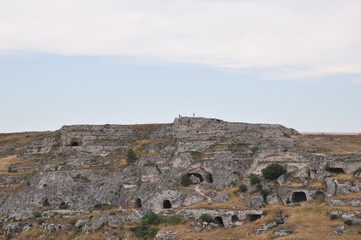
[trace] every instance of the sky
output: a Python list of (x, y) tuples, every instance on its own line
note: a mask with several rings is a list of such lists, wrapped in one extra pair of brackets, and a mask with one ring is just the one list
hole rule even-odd
[(321, 0), (315, 1), (303, 0), (133, 0), (0, 0), (0, 132), (13, 132), (55, 130), (64, 125), (79, 124), (118, 124), (171, 123), (178, 115), (216, 118), (234, 122), (265, 123), (276, 123), (304, 132), (361, 132), (361, 112), (358, 107), (361, 102), (361, 32), (358, 27), (361, 20), (361, 0)]

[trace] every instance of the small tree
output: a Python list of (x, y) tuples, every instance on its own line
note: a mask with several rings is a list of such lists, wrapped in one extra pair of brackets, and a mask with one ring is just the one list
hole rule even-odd
[(159, 229), (153, 225), (158, 225), (161, 221), (161, 217), (153, 212), (147, 212), (142, 218), (139, 224), (136, 226), (130, 229), (133, 233), (134, 232), (136, 237), (144, 239), (144, 240), (149, 239), (153, 239), (155, 236), (158, 230)]
[(188, 174), (184, 174), (183, 176), (182, 174), (181, 180), (181, 184), (185, 187), (189, 186), (191, 183), (191, 182), (190, 178)]
[(251, 184), (254, 185), (258, 184), (262, 181), (261, 180), (256, 174), (251, 174), (249, 177)]
[(265, 179), (273, 180), (276, 179), (280, 176), (286, 173), (287, 172), (285, 168), (278, 164), (275, 163), (268, 165), (266, 168), (262, 169), (262, 174)]
[(239, 191), (242, 192), (246, 192), (247, 190), (247, 186), (244, 184), (243, 184), (239, 186)]
[(137, 160), (138, 158), (133, 149), (129, 149), (127, 153), (127, 164), (129, 165)]

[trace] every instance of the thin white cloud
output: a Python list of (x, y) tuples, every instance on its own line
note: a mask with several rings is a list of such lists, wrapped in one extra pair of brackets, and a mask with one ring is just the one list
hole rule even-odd
[(336, 0), (292, 0), (184, 0), (180, 1), (170, 0), (48, 0), (1, 0), (0, 5), (0, 54), (21, 50), (70, 55), (123, 55), (135, 57), (145, 61), (164, 62), (185, 62), (205, 64), (225, 68), (256, 68), (269, 69), (268, 78), (291, 78), (337, 74), (361, 74), (361, 32), (358, 27), (361, 20), (361, 1), (357, 0), (340, 1)]

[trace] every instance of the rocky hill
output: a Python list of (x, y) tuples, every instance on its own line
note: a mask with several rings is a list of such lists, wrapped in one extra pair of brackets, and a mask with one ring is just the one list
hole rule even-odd
[[(214, 119), (180, 117), (171, 124), (130, 125), (87, 125), (65, 126), (56, 132), (0, 134), (0, 208), (2, 235), (4, 239), (116, 239), (150, 238), (156, 234), (156, 239), (320, 239), (321, 233), (329, 239), (361, 239), (361, 192), (361, 135), (348, 136), (302, 135), (295, 130), (278, 125), (262, 124), (232, 123)], [(288, 172), (274, 180), (262, 178), (262, 170), (271, 164), (278, 164)], [(156, 228), (151, 224), (142, 226), (150, 212), (161, 219)]]

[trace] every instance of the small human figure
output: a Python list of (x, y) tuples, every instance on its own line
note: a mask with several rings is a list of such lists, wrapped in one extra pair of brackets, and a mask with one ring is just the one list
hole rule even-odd
[(195, 117), (195, 113), (193, 113), (193, 117)]

